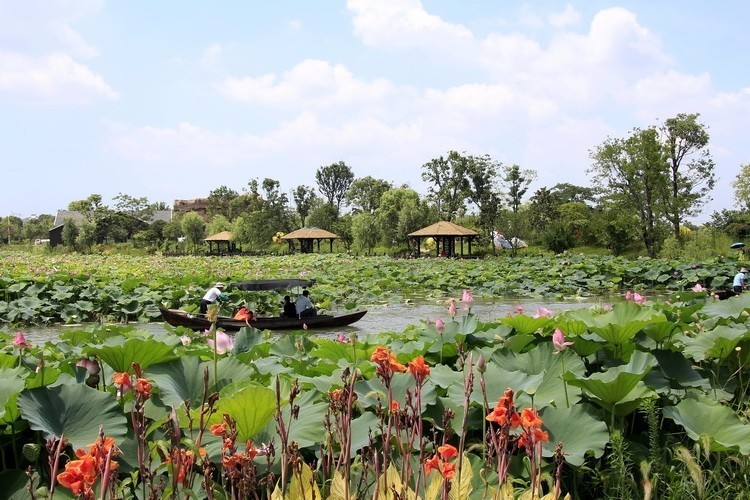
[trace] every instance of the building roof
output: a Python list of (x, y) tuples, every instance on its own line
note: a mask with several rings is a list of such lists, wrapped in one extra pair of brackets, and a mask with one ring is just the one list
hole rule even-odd
[(448, 221), (441, 221), (413, 232), (408, 235), (411, 237), (424, 237), (447, 236), (478, 236), (479, 233), (475, 231), (458, 225)]
[(86, 217), (85, 214), (79, 211), (62, 210), (58, 210), (53, 223), (53, 227), (63, 226), (65, 219), (71, 219), (77, 224), (78, 224), (84, 221)]
[(340, 237), (332, 232), (317, 228), (302, 228), (284, 235), (280, 238), (287, 240), (296, 239), (335, 239)]
[(208, 237), (203, 240), (205, 241), (231, 241), (232, 237), (232, 233), (229, 231), (223, 231)]

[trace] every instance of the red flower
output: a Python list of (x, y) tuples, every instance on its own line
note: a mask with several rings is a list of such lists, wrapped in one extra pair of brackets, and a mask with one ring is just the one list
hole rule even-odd
[(74, 495), (89, 496), (92, 492), (92, 488), (97, 476), (96, 461), (91, 455), (84, 454), (77, 460), (71, 460), (66, 464), (64, 472), (58, 474), (57, 479), (62, 486), (71, 490)]
[(542, 423), (541, 419), (535, 410), (531, 408), (526, 408), (522, 410), (520, 420), (522, 426), (527, 428), (536, 427), (541, 427)]
[(227, 430), (227, 424), (225, 423), (221, 423), (219, 424), (215, 424), (210, 427), (210, 433), (214, 435), (219, 437), (223, 437), (226, 434)]
[(126, 372), (115, 372), (112, 377), (112, 380), (116, 387), (124, 393), (128, 391), (132, 387), (132, 383), (130, 374)]
[(388, 376), (396, 372), (406, 372), (407, 368), (397, 360), (396, 355), (384, 347), (378, 346), (371, 356), (371, 360), (379, 365), (378, 373), (382, 375)]
[(392, 401), (391, 404), (391, 412), (394, 413), (398, 411), (399, 409), (399, 405), (398, 401)]
[(429, 475), (432, 469), (440, 471), (439, 456), (436, 454), (430, 459), (426, 461), (424, 465), (425, 469), (425, 474)]
[(149, 399), (150, 395), (151, 395), (152, 387), (148, 379), (142, 378), (138, 378), (135, 383), (135, 390), (141, 395), (143, 399)]
[(487, 415), (486, 420), (496, 423), (501, 426), (508, 425), (514, 429), (518, 427), (520, 423), (519, 416), (515, 408), (513, 400), (513, 393), (512, 389), (507, 389), (502, 397), (500, 397), (497, 404), (491, 413)]
[(454, 459), (458, 454), (458, 450), (453, 446), (448, 444), (438, 447), (438, 451), (441, 456), (443, 461), (448, 461)]
[(426, 364), (423, 356), (419, 356), (408, 364), (408, 368), (409, 372), (413, 375), (415, 379), (425, 378), (430, 372), (430, 367)]
[(453, 477), (455, 473), (456, 465), (455, 463), (443, 463), (441, 471), (441, 475), (442, 475), (444, 479), (451, 480)]

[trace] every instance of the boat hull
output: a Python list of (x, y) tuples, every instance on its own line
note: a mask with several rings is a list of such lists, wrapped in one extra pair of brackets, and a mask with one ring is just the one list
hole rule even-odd
[[(260, 317), (248, 322), (220, 316), (217, 321), (217, 328), (226, 331), (234, 332), (244, 327), (252, 327), (263, 330), (284, 330), (326, 328), (350, 325), (363, 317), (367, 311), (357, 311), (357, 312), (340, 315), (320, 315), (303, 319), (274, 317)], [(204, 318), (180, 310), (160, 308), (164, 321), (173, 326), (180, 326), (199, 331), (208, 330), (211, 326), (211, 322)]]

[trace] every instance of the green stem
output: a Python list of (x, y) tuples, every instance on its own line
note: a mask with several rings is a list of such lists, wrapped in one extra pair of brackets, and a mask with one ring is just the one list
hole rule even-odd
[(217, 383), (218, 379), (218, 370), (217, 349), (218, 348), (217, 341), (217, 333), (216, 335), (217, 328), (217, 324), (216, 319), (212, 324), (211, 329), (214, 345), (213, 359), (214, 377), (214, 383)]
[(564, 352), (566, 351), (560, 351), (561, 367), (562, 372), (561, 375), (563, 381), (564, 389), (565, 394), (566, 408), (570, 408), (568, 392), (567, 387), (567, 383), (564, 377), (565, 373), (564, 360)]

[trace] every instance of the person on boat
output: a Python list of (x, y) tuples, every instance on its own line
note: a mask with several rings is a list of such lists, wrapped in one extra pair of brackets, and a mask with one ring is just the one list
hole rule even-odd
[(317, 316), (317, 312), (309, 296), (309, 292), (306, 288), (302, 293), (297, 299), (295, 303), (296, 313), (299, 318), (305, 318)]
[(205, 315), (207, 311), (208, 306), (213, 303), (217, 301), (221, 303), (228, 301), (228, 297), (223, 293), (225, 286), (222, 282), (217, 282), (213, 287), (209, 289), (200, 301), (199, 312), (200, 315)]
[(289, 294), (284, 296), (283, 306), (282, 317), (294, 318), (298, 317), (295, 304), (296, 303), (292, 303)]
[(736, 294), (740, 294), (743, 290), (746, 284), (746, 273), (748, 272), (748, 268), (742, 267), (739, 272), (735, 276), (733, 282), (733, 290)]
[(254, 320), (254, 313), (244, 305), (234, 314), (233, 319), (237, 320), (250, 321)]

